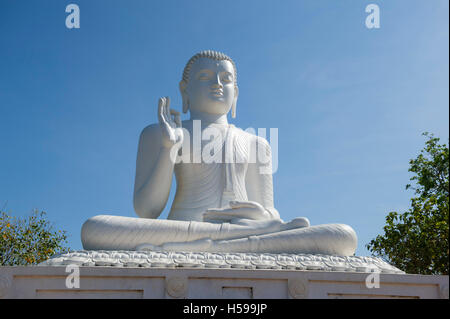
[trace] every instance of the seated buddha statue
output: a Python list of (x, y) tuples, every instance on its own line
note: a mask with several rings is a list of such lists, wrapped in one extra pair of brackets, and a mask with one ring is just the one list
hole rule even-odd
[[(191, 58), (185, 67), (179, 87), (182, 98), (182, 111), (190, 114), (190, 119), (181, 122), (180, 113), (170, 108), (170, 97), (159, 98), (158, 107), (158, 123), (147, 126), (141, 133), (138, 149), (134, 193), (134, 207), (139, 218), (104, 215), (95, 216), (87, 220), (82, 226), (82, 242), (85, 250), (150, 250), (206, 252), (290, 253), (309, 253), (347, 256), (355, 253), (357, 242), (356, 234), (350, 226), (342, 224), (327, 224), (311, 226), (307, 218), (300, 217), (287, 222), (283, 221), (274, 206), (271, 152), (270, 144), (265, 139), (228, 124), (228, 113), (235, 119), (238, 94), (236, 66), (232, 59), (223, 53), (214, 51), (202, 51)], [(158, 219), (167, 204), (172, 185), (173, 173), (176, 179), (176, 192), (167, 220)]]

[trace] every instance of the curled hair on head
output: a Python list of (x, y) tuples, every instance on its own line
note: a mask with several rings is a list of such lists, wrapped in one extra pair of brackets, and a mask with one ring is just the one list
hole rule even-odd
[(234, 62), (230, 57), (223, 53), (217, 51), (211, 50), (207, 50), (199, 52), (192, 57), (190, 59), (187, 63), (185, 67), (183, 72), (182, 79), (185, 83), (188, 83), (189, 77), (189, 73), (193, 64), (200, 58), (207, 58), (219, 61), (226, 60), (231, 62), (233, 66), (234, 72), (234, 78), (235, 86), (237, 86), (237, 71), (236, 66)]

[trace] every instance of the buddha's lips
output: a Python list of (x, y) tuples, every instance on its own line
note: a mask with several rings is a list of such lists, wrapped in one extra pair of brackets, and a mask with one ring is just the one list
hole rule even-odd
[(223, 90), (213, 90), (212, 89), (211, 94), (218, 96), (223, 96)]

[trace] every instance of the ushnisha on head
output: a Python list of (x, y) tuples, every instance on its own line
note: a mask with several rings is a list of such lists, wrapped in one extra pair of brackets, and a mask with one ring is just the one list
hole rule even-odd
[(231, 115), (234, 119), (236, 115), (236, 104), (238, 95), (237, 78), (237, 72), (235, 64), (231, 58), (223, 53), (210, 50), (202, 51), (196, 54), (189, 60), (184, 69), (182, 79), (179, 84), (183, 102), (183, 111), (185, 114), (189, 110), (192, 112), (201, 112), (216, 115), (220, 115), (227, 114), (231, 109)]

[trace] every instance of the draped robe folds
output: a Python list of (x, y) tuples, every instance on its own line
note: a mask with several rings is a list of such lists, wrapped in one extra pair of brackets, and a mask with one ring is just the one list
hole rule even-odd
[[(202, 221), (204, 212), (211, 208), (222, 208), (228, 206), (230, 201), (234, 200), (241, 201), (248, 201), (245, 180), (248, 164), (256, 161), (256, 155), (251, 155), (256, 152), (255, 137), (231, 125), (224, 134), (224, 138), (218, 133), (212, 141), (207, 141), (206, 145), (193, 145), (192, 156), (188, 156), (189, 163), (181, 162), (175, 165), (175, 172), (177, 183), (177, 189), (174, 201), (168, 219), (191, 221), (189, 220)], [(193, 159), (201, 159), (201, 163), (195, 163)], [(204, 153), (210, 153), (210, 150), (213, 155)]]
[(82, 242), (85, 250), (126, 250), (147, 249), (181, 251), (224, 252), (273, 253), (316, 253), (334, 255), (353, 255), (356, 249), (357, 239), (352, 227), (341, 224), (330, 224), (311, 226), (305, 225), (305, 219), (299, 218), (287, 223), (277, 218), (249, 223), (218, 223), (202, 222), (202, 214), (209, 208), (217, 208), (226, 207), (231, 200), (248, 201), (245, 178), (249, 162), (258, 160), (252, 142), (257, 141), (256, 137), (230, 125), (223, 140), (219, 138), (211, 143), (220, 143), (213, 148), (223, 150), (212, 155), (210, 163), (179, 163), (174, 166), (177, 180), (177, 190), (170, 214), (167, 220), (100, 215), (87, 219), (82, 228)]

